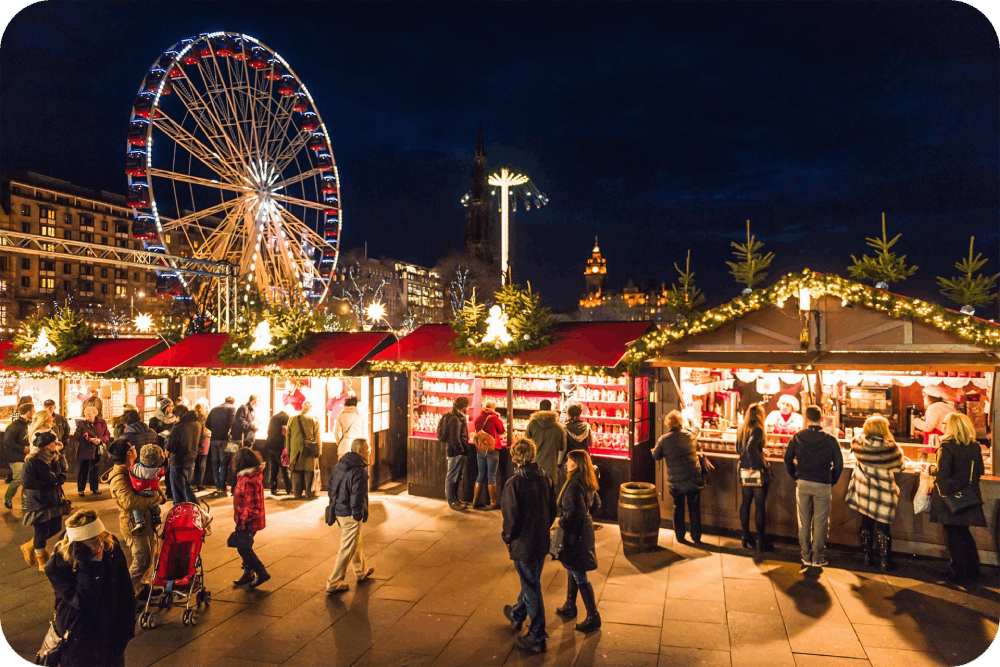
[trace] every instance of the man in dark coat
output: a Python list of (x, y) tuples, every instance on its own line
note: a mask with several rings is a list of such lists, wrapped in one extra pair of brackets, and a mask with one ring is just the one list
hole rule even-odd
[(345, 579), (348, 562), (353, 563), (358, 583), (368, 579), (374, 572), (374, 567), (366, 566), (361, 537), (361, 524), (368, 520), (368, 466), (369, 448), (367, 440), (358, 438), (352, 442), (350, 451), (341, 458), (331, 474), (328, 487), (330, 504), (334, 509), (335, 520), (342, 528), (340, 549), (334, 568), (326, 584), (326, 593), (335, 594), (349, 590)]
[(255, 415), (255, 408), (257, 401), (257, 395), (251, 395), (246, 403), (238, 409), (235, 414), (230, 436), (232, 440), (240, 443), (245, 447), (253, 447), (255, 442), (257, 427)]
[(54, 423), (53, 432), (56, 436), (58, 441), (66, 443), (69, 435), (69, 424), (67, 419), (62, 415), (56, 412), (56, 402), (52, 399), (46, 399), (43, 403), (43, 407), (52, 415)]
[(34, 407), (30, 402), (18, 406), (17, 414), (4, 432), (3, 445), (6, 460), (11, 469), (12, 475), (12, 480), (5, 493), (4, 504), (6, 509), (11, 510), (13, 498), (21, 483), (25, 456), (29, 453), (30, 449), (27, 437), (29, 423), (34, 415)]
[(235, 420), (236, 409), (234, 397), (226, 397), (223, 404), (213, 407), (207, 416), (205, 425), (210, 430), (210, 459), (217, 493), (225, 496), (230, 462), (232, 455), (224, 450), (229, 439)]
[(285, 445), (287, 425), (290, 417), (283, 407), (269, 421), (264, 448), (265, 461), (268, 469), (269, 488), (272, 495), (278, 495), (278, 477), (280, 472), (283, 477), (286, 494), (291, 494), (292, 490), (291, 482), (287, 467), (282, 465), (281, 460)]
[(536, 453), (535, 444), (526, 437), (514, 443), (510, 450), (511, 458), (517, 469), (504, 486), (501, 501), (503, 519), (502, 538), (508, 549), (521, 583), (521, 593), (516, 604), (504, 606), (504, 613), (515, 632), (520, 632), (526, 617), (531, 619), (528, 634), (516, 637), (518, 646), (535, 654), (546, 651), (545, 615), (540, 580), (543, 564), (550, 547), (550, 528), (556, 516), (556, 498), (552, 479), (535, 461)]
[(653, 461), (666, 460), (668, 489), (673, 501), (673, 522), (676, 539), (682, 543), (686, 543), (687, 526), (685, 520), (685, 504), (690, 518), (692, 541), (696, 544), (701, 544), (701, 534), (700, 493), (704, 486), (704, 480), (698, 455), (697, 442), (692, 434), (683, 428), (683, 418), (679, 411), (673, 410), (664, 418), (667, 431), (658, 441), (652, 452)]
[(438, 428), (438, 439), (446, 445), (447, 468), (445, 492), (449, 507), (454, 510), (466, 509), (467, 504), (458, 499), (458, 490), (469, 444), (468, 425), (466, 410), (469, 404), (469, 399), (465, 396), (460, 396), (454, 401), (452, 411), (442, 415)]
[(809, 405), (805, 411), (807, 426), (795, 434), (788, 443), (784, 457), (784, 462), (789, 475), (796, 483), (796, 500), (798, 515), (799, 535), (802, 563), (807, 567), (825, 567), (828, 563), (825, 554), (825, 544), (828, 533), (832, 486), (838, 482), (843, 470), (843, 457), (837, 440), (822, 430), (822, 412), (817, 405)]
[(194, 477), (194, 469), (201, 440), (202, 426), (198, 420), (195, 412), (183, 406), (177, 406), (174, 413), (181, 413), (178, 422), (172, 429), (168, 438), (166, 450), (170, 455), (169, 472), (174, 504), (182, 502), (197, 502), (191, 483)]

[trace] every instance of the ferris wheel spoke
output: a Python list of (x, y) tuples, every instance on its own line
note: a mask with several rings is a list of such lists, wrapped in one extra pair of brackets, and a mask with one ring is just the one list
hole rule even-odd
[[(276, 156), (282, 152), (282, 147), (288, 139), (288, 130), (293, 116), (294, 96), (285, 96), (280, 100), (269, 129), (268, 154)], [(273, 150), (270, 148), (273, 144)]]
[(321, 249), (325, 246), (331, 245), (310, 226), (301, 220), (284, 207), (277, 207), (281, 216), (285, 221), (302, 239), (307, 241), (314, 247)]
[(170, 180), (204, 186), (244, 194), (248, 189), (247, 187), (235, 185), (227, 182), (213, 179), (207, 179), (162, 169), (151, 168), (147, 171), (153, 176), (170, 179)]
[(300, 132), (275, 158), (274, 162), (279, 173), (283, 173), (284, 171), (294, 159), (297, 154), (305, 147), (310, 135), (307, 132)]
[(180, 99), (184, 102), (188, 112), (212, 148), (212, 152), (217, 157), (237, 171), (240, 161), (225, 144), (226, 137), (224, 129), (211, 113), (204, 101), (198, 93), (194, 82), (185, 71), (185, 77), (176, 80), (174, 87)]
[[(234, 170), (230, 164), (224, 160), (218, 152), (207, 146), (166, 113), (161, 111), (160, 116), (153, 121), (155, 127), (160, 130), (176, 143), (181, 145), (186, 151), (215, 172), (231, 181), (238, 180), (239, 176), (238, 172)], [(192, 115), (197, 124), (197, 117)]]
[(280, 181), (272, 186), (273, 190), (281, 189), (305, 180), (311, 177), (320, 175), (322, 172), (318, 169), (312, 168), (297, 175)]
[(218, 56), (215, 60), (215, 69), (219, 76), (220, 81), (225, 80), (229, 82), (229, 85), (223, 86), (223, 90), (230, 112), (233, 117), (233, 121), (236, 132), (240, 140), (241, 148), (243, 155), (249, 156), (249, 147), (246, 136), (244, 135), (242, 125), (242, 117), (237, 109), (235, 99), (235, 90), (230, 90), (234, 87), (232, 68), (229, 61), (232, 59), (226, 58), (226, 69), (228, 76), (223, 75), (219, 62)]
[(325, 210), (331, 208), (330, 205), (320, 202), (315, 202), (276, 193), (271, 195), (272, 198), (280, 202), (287, 204), (296, 205), (317, 210)]
[(196, 66), (205, 88), (204, 97), (192, 80), (191, 93), (196, 96), (200, 106), (212, 120), (217, 128), (218, 134), (226, 143), (230, 154), (235, 164), (243, 164), (243, 156), (239, 149), (234, 143), (227, 129), (234, 125), (239, 132), (238, 124), (232, 122), (224, 123), (222, 119), (226, 116), (224, 107), (220, 109), (216, 105), (215, 100), (225, 88), (220, 81), (216, 83), (210, 71), (203, 66), (204, 58)]
[(215, 205), (178, 218), (170, 219), (160, 219), (160, 224), (164, 231), (171, 231), (175, 229), (179, 229), (184, 226), (196, 224), (200, 220), (215, 215), (240, 204), (241, 199), (237, 198), (223, 201)]

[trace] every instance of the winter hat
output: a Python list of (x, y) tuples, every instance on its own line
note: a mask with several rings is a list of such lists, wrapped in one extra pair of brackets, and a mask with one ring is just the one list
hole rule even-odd
[(56, 441), (57, 439), (56, 435), (50, 431), (40, 431), (35, 433), (33, 446), (40, 449)]
[(174, 405), (174, 403), (171, 399), (167, 398), (162, 398), (158, 403), (158, 407), (161, 412), (166, 412), (167, 408)]
[(165, 459), (162, 449), (157, 444), (147, 444), (142, 447), (140, 451), (140, 461), (143, 465), (148, 467), (161, 466)]

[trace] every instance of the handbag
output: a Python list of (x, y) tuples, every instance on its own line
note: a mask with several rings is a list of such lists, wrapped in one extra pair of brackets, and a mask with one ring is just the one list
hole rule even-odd
[(972, 491), (971, 485), (974, 474), (975, 462), (970, 463), (970, 472), (969, 483), (962, 489), (947, 495), (941, 493), (940, 489), (935, 482), (938, 491), (950, 514), (956, 514), (975, 507), (982, 505), (982, 500), (975, 495)]
[(318, 442), (314, 439), (305, 437), (304, 428), (300, 417), (296, 422), (302, 436), (302, 451), (301, 455), (310, 458), (315, 458), (319, 456)]
[(741, 484), (746, 487), (763, 487), (762, 475), (762, 471), (758, 469), (742, 468), (739, 469)]
[(494, 451), (496, 446), (496, 441), (494, 437), (484, 431), (480, 430), (474, 435), (473, 442), (478, 452), (485, 454), (488, 454)]
[(549, 555), (551, 555), (553, 560), (558, 560), (562, 552), (565, 537), (563, 528), (557, 525), (550, 540), (550, 544)]
[(710, 473), (714, 470), (714, 466), (707, 458), (706, 453), (698, 451), (698, 455), (699, 465), (703, 480), (707, 484), (710, 480)]
[(919, 483), (913, 499), (913, 506), (914, 514), (918, 514), (928, 512), (931, 506), (930, 497), (933, 486), (932, 477), (928, 472), (922, 471), (920, 474)]
[(224, 452), (231, 455), (238, 452), (242, 445), (241, 443), (233, 440), (228, 440), (224, 446)]
[(41, 646), (36, 655), (35, 664), (51, 667), (57, 667), (61, 660), (61, 654), (65, 643), (71, 632), (67, 631), (61, 637), (55, 629), (55, 620), (53, 618), (45, 635)]

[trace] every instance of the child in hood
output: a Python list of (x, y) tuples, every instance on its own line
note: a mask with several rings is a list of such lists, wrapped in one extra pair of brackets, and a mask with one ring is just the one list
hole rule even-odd
[[(161, 448), (155, 444), (148, 444), (141, 447), (139, 459), (131, 468), (129, 472), (130, 481), (135, 492), (139, 495), (145, 497), (154, 497), (159, 491), (159, 479), (164, 476), (163, 464), (166, 459)], [(144, 528), (143, 511), (134, 510), (132, 514), (135, 522), (135, 532), (141, 532)], [(154, 526), (159, 523), (160, 509), (157, 505), (151, 508)]]

